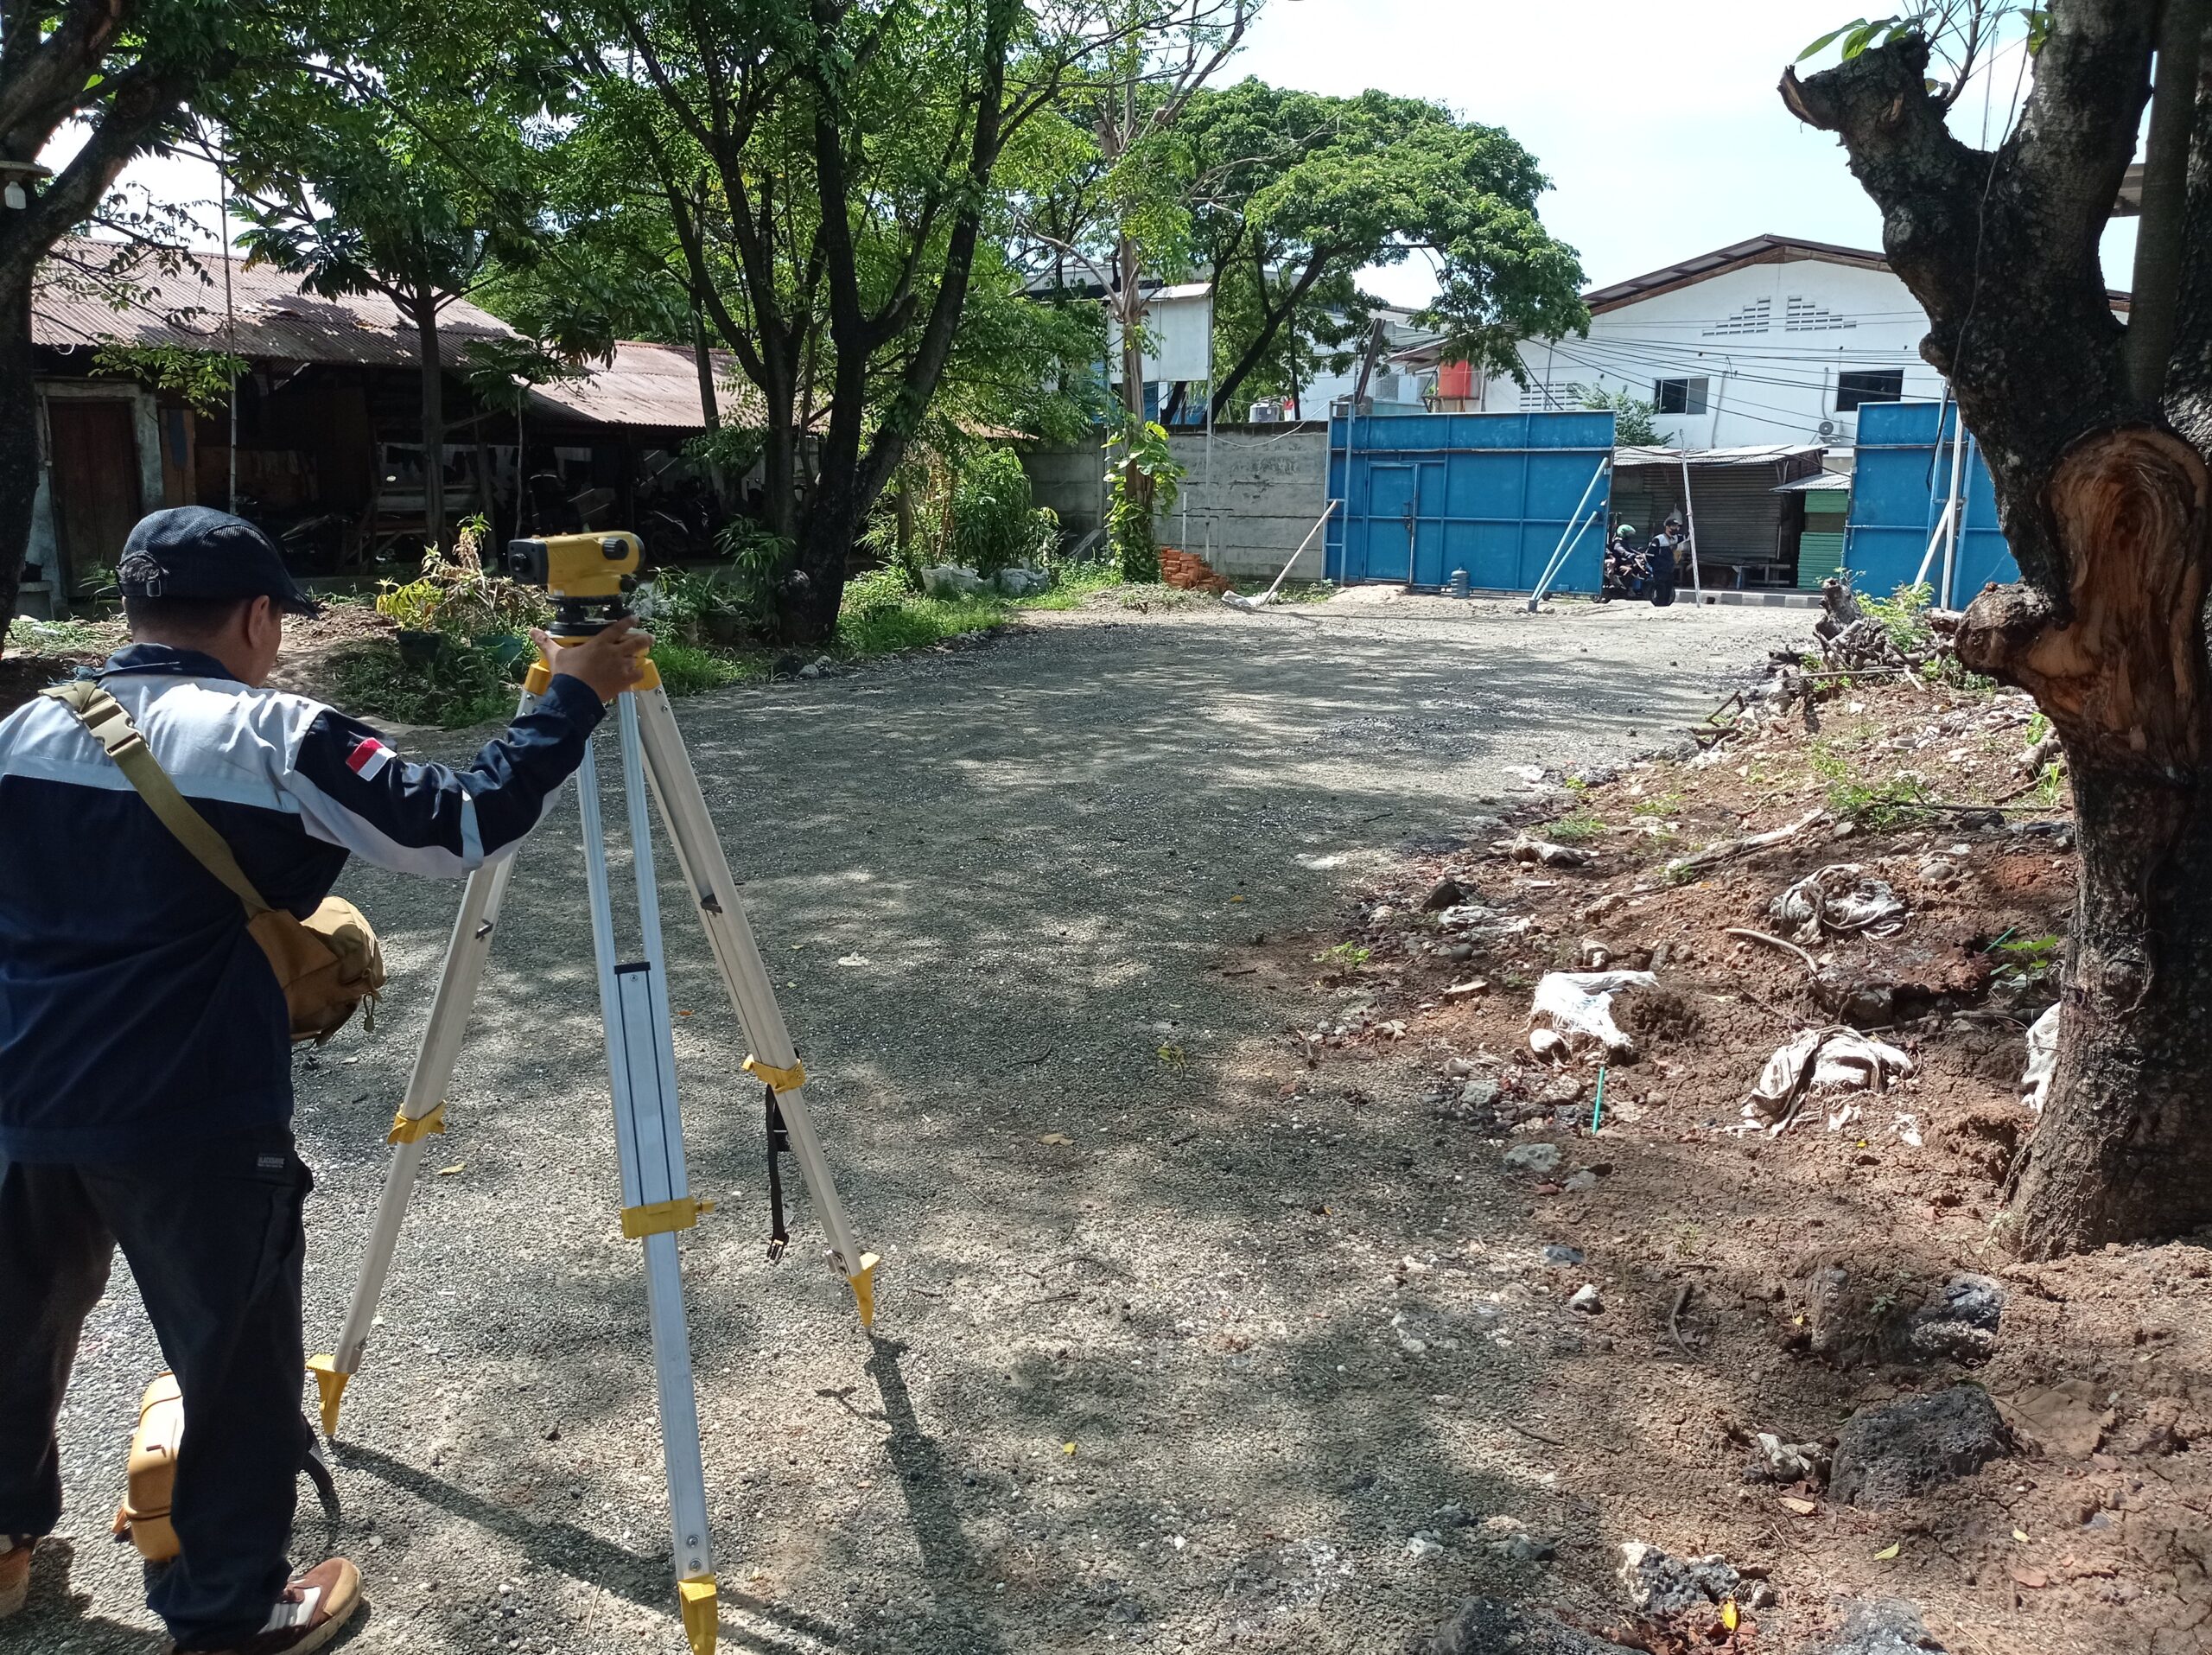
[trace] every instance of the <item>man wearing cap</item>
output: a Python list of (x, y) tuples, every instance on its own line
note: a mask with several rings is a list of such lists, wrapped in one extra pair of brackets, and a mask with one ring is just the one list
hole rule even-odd
[[(61, 1498), (55, 1425), (80, 1329), (121, 1246), (185, 1404), (172, 1516), (182, 1551), (149, 1594), (178, 1650), (302, 1655), (329, 1641), (360, 1601), (358, 1570), (335, 1557), (292, 1579), (285, 1556), (296, 1481), (313, 1439), (301, 1412), (302, 1207), (312, 1181), (293, 1146), (289, 1025), (283, 996), (234, 895), (184, 849), (67, 706), (41, 697), (0, 722), (0, 1617), (22, 1607), (35, 1543), (59, 1522)], [(314, 614), (269, 539), (243, 519), (189, 506), (153, 513), (134, 528), (118, 568), (132, 643), (96, 671), (181, 792), (219, 832), (264, 900), (305, 917), (328, 893), (351, 854), (397, 872), (458, 876), (516, 846), (579, 763), (607, 700), (634, 683), (648, 639), (623, 624), (556, 653), (547, 693), (462, 771), (399, 761), (373, 730), (315, 701), (263, 688), (282, 646), (284, 614)]]

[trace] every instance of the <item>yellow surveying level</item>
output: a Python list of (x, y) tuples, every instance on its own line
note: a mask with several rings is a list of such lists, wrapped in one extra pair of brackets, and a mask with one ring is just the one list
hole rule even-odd
[(544, 588), (554, 598), (593, 599), (619, 598), (626, 589), (626, 577), (634, 576), (639, 566), (641, 546), (638, 537), (626, 532), (598, 534), (581, 533), (510, 542), (504, 561), (510, 576), (523, 582)]
[[(619, 959), (598, 769), (588, 747), (576, 781), (621, 1183), (620, 1232), (643, 1244), (680, 1612), (695, 1655), (712, 1655), (718, 1621), (711, 1545), (676, 1235), (714, 1206), (687, 1186), (648, 809), (657, 804), (734, 1009), (753, 1049), (742, 1068), (764, 1088), (773, 1225), (770, 1258), (780, 1255), (785, 1238), (775, 1155), (787, 1151), (798, 1163), (828, 1239), (830, 1262), (851, 1289), (863, 1325), (873, 1325), (876, 1259), (854, 1236), (805, 1103), (806, 1074), (786, 1026), (695, 773), (656, 673), (648, 661), (637, 687), (617, 697), (614, 710), (637, 902), (637, 957)], [(467, 882), (423, 1041), (388, 1140), (396, 1150), (337, 1350), (313, 1359), (326, 1433), (335, 1434), (342, 1393), (359, 1368), (427, 1138), (445, 1130), (446, 1094), (512, 868), (510, 856), (483, 865)], [(503, 564), (516, 577), (545, 588), (555, 602), (554, 638), (574, 642), (626, 614), (622, 600), (639, 562), (635, 535), (604, 532), (512, 542)], [(526, 712), (547, 690), (550, 664), (539, 662), (526, 678), (519, 710)]]

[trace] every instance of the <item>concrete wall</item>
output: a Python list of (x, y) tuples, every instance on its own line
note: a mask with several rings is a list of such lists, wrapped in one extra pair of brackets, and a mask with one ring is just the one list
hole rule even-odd
[[(1159, 542), (1202, 554), (1220, 574), (1238, 577), (1276, 575), (1319, 518), (1325, 499), (1327, 427), (1322, 421), (1215, 428), (1209, 461), (1205, 435), (1177, 433), (1170, 441), (1174, 459), (1185, 468), (1178, 502), (1159, 524)], [(1315, 535), (1291, 573), (1294, 579), (1319, 580), (1324, 575), (1324, 536)]]
[(1085, 442), (1076, 445), (1051, 447), (1024, 443), (1019, 451), (1021, 464), (1031, 482), (1033, 505), (1051, 507), (1059, 518), (1064, 544), (1071, 545), (1102, 526), (1104, 505), (1103, 478), (1108, 458), (1099, 442)]
[[(1319, 517), (1325, 498), (1327, 437), (1325, 423), (1216, 427), (1210, 459), (1205, 434), (1177, 432), (1170, 440), (1173, 458), (1186, 469), (1176, 506), (1159, 519), (1159, 543), (1198, 552), (1220, 573), (1238, 577), (1276, 575)], [(1065, 535), (1077, 540), (1102, 523), (1107, 455), (1096, 443), (1058, 448), (1027, 447), (1021, 455), (1036, 503), (1056, 510)], [(1319, 580), (1324, 573), (1323, 537), (1316, 535), (1293, 571), (1292, 578)]]

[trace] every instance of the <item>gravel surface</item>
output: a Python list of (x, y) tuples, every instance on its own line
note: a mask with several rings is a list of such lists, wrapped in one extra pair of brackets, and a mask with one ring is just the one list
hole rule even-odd
[[(1449, 1231), (1514, 1239), (1526, 1206), (1491, 1171), (1434, 1164), (1413, 1099), (1284, 1102), (1304, 1066), (1283, 1030), (1328, 992), (1265, 991), (1221, 969), (1238, 948), (1328, 923), (1345, 888), (1406, 846), (1471, 833), (1523, 783), (1508, 767), (1600, 765), (1669, 742), (1806, 622), (1796, 611), (1564, 606), (1555, 614), (1363, 593), (1260, 618), (1205, 608), (1050, 614), (982, 649), (932, 652), (835, 678), (723, 692), (677, 708), (816, 1084), (810, 1093), (862, 1237), (882, 1255), (876, 1340), (863, 1337), (800, 1196), (788, 1258), (767, 1264), (760, 1109), (724, 1001), (662, 848), (678, 1062), (687, 1088), (693, 1189), (725, 1199), (688, 1240), (686, 1272), (728, 1649), (993, 1652), (1101, 1647), (1382, 1650), (1436, 1626), (1467, 1593), (1541, 1591), (1544, 1564), (1453, 1540), (1453, 1525), (1508, 1511), (1556, 1533), (1575, 1509), (1537, 1442), (1500, 1424), (1536, 1373), (1497, 1326), (1393, 1326), (1395, 1262)], [(362, 1651), (678, 1651), (638, 1248), (622, 1240), (574, 809), (563, 805), (523, 855), (492, 968), (340, 1444), (338, 1545), (362, 1562), (372, 1606), (350, 1644)], [(373, 1034), (353, 1028), (302, 1066), (299, 1135), (321, 1183), (309, 1207), (308, 1348), (334, 1338), (386, 1159), (382, 1140), (420, 1031), (458, 889), (356, 869), (340, 886), (381, 927), (395, 978)], [(137, 1395), (161, 1362), (121, 1266), (86, 1336), (62, 1427), (68, 1505), (10, 1645), (113, 1652), (155, 1646), (135, 1553), (107, 1538)], [(302, 1561), (334, 1543), (308, 1494), (295, 1539)]]

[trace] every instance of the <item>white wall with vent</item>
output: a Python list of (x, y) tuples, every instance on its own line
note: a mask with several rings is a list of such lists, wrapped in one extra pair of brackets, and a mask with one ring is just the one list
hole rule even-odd
[(1529, 384), (1518, 390), (1503, 376), (1493, 380), (1488, 406), (1496, 410), (1579, 407), (1585, 387), (1659, 401), (1661, 439), (1670, 445), (1703, 449), (1818, 441), (1842, 448), (1854, 442), (1857, 400), (1936, 398), (1942, 378), (1917, 354), (1927, 318), (1902, 282), (1890, 272), (1802, 258), (1789, 262), (1749, 265), (1621, 305), (1593, 317), (1588, 338), (1526, 341), (1520, 349)]

